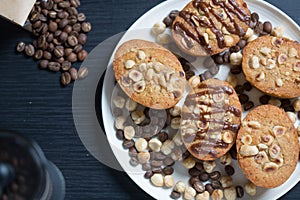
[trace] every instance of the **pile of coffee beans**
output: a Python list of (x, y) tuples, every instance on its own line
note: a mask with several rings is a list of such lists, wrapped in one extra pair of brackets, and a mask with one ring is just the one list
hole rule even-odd
[(79, 74), (73, 63), (80, 62), (86, 59), (88, 52), (82, 47), (87, 41), (87, 33), (91, 31), (92, 27), (90, 23), (85, 21), (86, 17), (84, 13), (79, 13), (77, 9), (80, 5), (80, 0), (54, 0), (42, 1), (38, 0), (35, 4), (28, 18), (32, 25), (32, 33), (36, 38), (30, 44), (26, 44), (23, 42), (18, 42), (16, 49), (19, 52), (24, 52), (25, 55), (33, 58), (39, 61), (39, 67), (42, 69), (47, 69), (54, 72), (61, 72), (61, 84), (65, 86), (69, 84), (73, 79), (73, 81), (79, 78), (84, 78), (87, 74), (87, 68), (82, 69)]

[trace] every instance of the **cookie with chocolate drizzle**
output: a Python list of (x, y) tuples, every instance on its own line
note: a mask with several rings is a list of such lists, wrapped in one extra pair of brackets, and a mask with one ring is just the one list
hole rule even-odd
[(222, 156), (231, 148), (235, 141), (237, 133), (239, 129), (241, 121), (242, 109), (237, 95), (233, 88), (226, 82), (215, 79), (209, 79), (194, 86), (187, 96), (182, 109), (181, 133), (182, 139), (186, 147), (191, 154), (198, 159), (203, 160), (214, 160)]
[(232, 46), (236, 45), (240, 38), (244, 36), (250, 24), (250, 12), (247, 7), (247, 4), (242, 0), (194, 0), (185, 6), (183, 9), (175, 19), (172, 26), (172, 34), (176, 43), (185, 53), (196, 56), (205, 56), (214, 55), (222, 52)]

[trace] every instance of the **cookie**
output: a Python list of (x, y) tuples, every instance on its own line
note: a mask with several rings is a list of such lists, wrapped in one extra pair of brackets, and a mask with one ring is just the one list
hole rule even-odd
[(114, 74), (117, 81), (124, 92), (133, 100), (147, 107), (155, 109), (166, 109), (175, 106), (183, 95), (186, 81), (185, 78), (185, 74), (179, 61), (175, 55), (174, 55), (168, 50), (154, 43), (141, 40), (130, 40), (119, 47), (115, 55), (113, 64)]
[[(198, 84), (193, 84), (193, 89), (189, 92), (182, 108), (181, 135), (184, 143), (188, 151), (196, 158), (200, 160), (214, 160), (224, 155), (232, 146), (235, 142), (237, 132), (238, 132), (241, 121), (242, 108), (237, 95), (234, 90), (227, 82), (215, 79), (209, 79)], [(195, 82), (199, 77), (192, 77), (190, 82)]]
[(237, 137), (236, 144), (238, 156), (238, 163), (243, 172), (249, 180), (259, 187), (270, 188), (274, 188), (281, 185), (288, 179), (295, 169), (298, 160), (299, 152), (299, 145), (296, 131), (293, 124), (283, 110), (273, 105), (264, 105), (256, 108), (247, 115), (243, 121)]
[(172, 34), (175, 41), (181, 50), (188, 54), (195, 56), (208, 56), (220, 53), (224, 51), (230, 47), (235, 45), (239, 42), (240, 38), (244, 36), (249, 27), (251, 19), (250, 12), (247, 7), (247, 4), (242, 0), (223, 0), (219, 1), (215, 0), (194, 0), (186, 5), (175, 19), (172, 26)]
[(247, 80), (254, 86), (263, 92), (276, 97), (285, 98), (292, 98), (300, 96), (300, 44), (295, 41), (285, 38), (269, 36), (263, 36), (249, 43), (243, 50), (243, 55), (242, 68)]

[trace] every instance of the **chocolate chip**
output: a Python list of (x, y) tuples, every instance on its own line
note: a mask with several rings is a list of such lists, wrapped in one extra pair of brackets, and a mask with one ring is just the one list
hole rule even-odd
[(123, 140), (124, 138), (124, 131), (119, 129), (116, 131), (116, 136), (119, 140)]
[(244, 91), (244, 87), (241, 85), (237, 85), (235, 88), (236, 93), (239, 94), (243, 94)]
[(180, 193), (173, 190), (170, 195), (171, 198), (173, 199), (177, 199), (181, 197), (181, 194)]
[(249, 101), (245, 103), (244, 106), (244, 110), (247, 111), (253, 108), (254, 107), (254, 103), (251, 101)]
[(208, 178), (210, 178), (208, 173), (206, 172), (204, 172), (199, 175), (199, 179), (204, 182), (208, 180), (210, 179)]
[(253, 88), (251, 84), (249, 82), (245, 82), (243, 85), (243, 86), (246, 92), (247, 91), (251, 91), (252, 87)]
[(190, 170), (188, 171), (191, 177), (192, 176), (199, 176), (201, 172), (201, 170), (200, 172), (197, 168), (193, 167), (195, 168), (188, 169)]
[(259, 100), (262, 105), (264, 105), (268, 104), (268, 103), (271, 98), (269, 95), (264, 95), (260, 97)]
[(267, 33), (268, 34), (270, 34), (272, 30), (272, 26), (271, 22), (267, 21), (263, 23), (263, 31)]
[(235, 173), (235, 169), (230, 165), (226, 165), (225, 167), (225, 171), (227, 174), (227, 175), (231, 176)]
[(244, 190), (242, 186), (236, 186), (236, 190), (237, 196), (238, 198), (242, 198), (244, 195)]
[(239, 96), (239, 100), (241, 104), (244, 104), (249, 101), (249, 99), (248, 95), (244, 94), (240, 94)]
[(215, 180), (220, 180), (221, 174), (219, 171), (214, 171), (209, 174), (210, 178), (210, 179)]
[(197, 181), (191, 186), (197, 191), (195, 192), (202, 193), (205, 191), (205, 187), (203, 183), (199, 181)]

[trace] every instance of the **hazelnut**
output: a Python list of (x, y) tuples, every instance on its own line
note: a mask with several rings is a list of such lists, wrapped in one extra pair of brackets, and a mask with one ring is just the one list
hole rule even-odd
[(232, 187), (226, 188), (224, 190), (224, 195), (227, 200), (236, 200), (237, 196), (237, 193), (235, 187), (231, 186)]
[(225, 143), (229, 144), (233, 142), (234, 138), (232, 133), (228, 131), (224, 132), (222, 135), (222, 139)]
[(156, 41), (160, 44), (165, 45), (169, 44), (171, 40), (171, 36), (168, 34), (162, 33), (164, 34), (160, 34), (156, 37)]
[(204, 161), (203, 164), (204, 170), (208, 173), (210, 173), (215, 169), (216, 165), (215, 161)]
[(142, 152), (146, 150), (147, 150), (148, 144), (148, 143), (144, 138), (140, 138), (135, 141), (135, 145), (136, 149), (140, 152)]
[(113, 98), (113, 103), (115, 107), (123, 109), (121, 108), (124, 108), (125, 104), (125, 98), (121, 96), (115, 96), (117, 97)]
[(137, 56), (140, 60), (144, 60), (146, 57), (146, 55), (144, 51), (138, 50), (137, 52)]
[(166, 140), (162, 145), (161, 147), (161, 151), (164, 155), (168, 155), (171, 154), (171, 153), (175, 146), (175, 143), (174, 142), (170, 140)]
[(265, 144), (260, 143), (257, 145), (259, 150), (267, 150), (268, 148), (269, 147)]
[(300, 62), (298, 62), (300, 61), (296, 62), (293, 68), (294, 71), (299, 72), (300, 70)]
[(268, 146), (270, 146), (273, 142), (274, 141), (274, 137), (270, 135), (264, 135), (266, 136), (262, 136), (262, 141)]
[(258, 69), (260, 66), (260, 62), (259, 57), (255, 56), (252, 56), (251, 65), (252, 68), (254, 69)]
[(137, 107), (138, 106), (137, 102), (133, 101), (132, 99), (128, 98), (125, 105), (126, 109), (130, 112), (134, 111)]
[(195, 164), (195, 160), (191, 157), (189, 157), (183, 160), (182, 161), (183, 166), (187, 169), (190, 169), (194, 167), (196, 163)]
[(124, 137), (128, 140), (130, 140), (134, 138), (135, 134), (135, 130), (133, 126), (127, 126), (125, 127), (124, 128)]
[(257, 129), (261, 128), (261, 124), (257, 121), (251, 121), (247, 122), (247, 125), (252, 128)]
[(265, 73), (264, 72), (260, 72), (256, 77), (256, 81), (260, 81), (258, 82), (265, 80)]
[(272, 60), (273, 59), (269, 59), (267, 60), (267, 64), (266, 68), (270, 70), (276, 67), (276, 61)]
[(209, 200), (210, 196), (210, 195), (208, 191), (204, 191), (203, 193), (199, 193), (197, 194), (195, 199), (198, 200)]
[(250, 196), (254, 196), (256, 193), (256, 186), (251, 182), (247, 182), (249, 183), (246, 183), (244, 188), (246, 193), (248, 193)]
[(286, 128), (281, 126), (274, 126), (273, 128), (273, 132), (276, 137), (281, 137), (285, 134), (286, 130)]
[(281, 152), (281, 148), (276, 144), (273, 144), (269, 149), (269, 151), (268, 151), (271, 158), (275, 158), (274, 159), (279, 157)]
[(257, 35), (253, 35), (247, 39), (248, 44), (249, 43), (257, 39), (259, 37)]
[(126, 117), (124, 116), (118, 116), (120, 117), (116, 117), (115, 121), (115, 125), (116, 129), (118, 129), (123, 130), (124, 128), (124, 124), (126, 120)]
[(131, 60), (127, 60), (125, 63), (125, 67), (126, 69), (130, 69), (135, 65), (135, 61)]
[(220, 180), (220, 182), (223, 188), (225, 188), (229, 187), (233, 185), (233, 180), (231, 176), (225, 175), (226, 176), (222, 176)]
[(265, 163), (263, 167), (263, 171), (268, 172), (273, 172), (278, 170), (279, 168), (280, 167), (276, 164), (272, 162), (268, 162), (266, 163)]
[(152, 138), (149, 142), (149, 144), (148, 144), (151, 150), (153, 150), (155, 152), (159, 152), (162, 145), (161, 141), (160, 140), (156, 138)]
[(131, 115), (132, 120), (136, 123), (134, 124), (139, 124), (143, 122), (146, 118), (145, 114), (144, 114), (143, 110), (136, 110), (132, 112)]
[(201, 82), (200, 77), (198, 76), (195, 76), (191, 77), (188, 81), (189, 85), (193, 88), (196, 88)]
[(184, 193), (184, 199), (189, 200), (195, 199), (193, 198), (196, 196), (196, 192), (194, 188), (191, 187), (187, 187)]
[(295, 123), (297, 119), (297, 117), (295, 113), (293, 112), (286, 112), (288, 116), (292, 123)]
[(282, 37), (284, 32), (284, 28), (279, 26), (278, 27), (274, 27), (272, 30), (271, 35), (277, 37)]
[(267, 162), (269, 162), (268, 156), (267, 155), (265, 151), (260, 151), (254, 158), (255, 162), (259, 164), (263, 164)]
[(232, 87), (236, 87), (238, 84), (238, 79), (235, 75), (231, 74), (229, 74), (226, 80)]
[(271, 49), (267, 47), (263, 47), (260, 49), (260, 53), (261, 53), (265, 56), (266, 56), (270, 55), (271, 51)]
[(173, 186), (174, 184), (174, 180), (172, 176), (170, 175), (166, 175), (164, 178), (164, 183), (167, 188), (169, 188)]
[(211, 197), (211, 199), (214, 200), (222, 200), (222, 199), (224, 195), (222, 190), (220, 189), (216, 189), (212, 192)]
[(278, 57), (278, 63), (280, 64), (284, 64), (287, 60), (287, 56), (284, 54), (280, 54)]
[(246, 40), (252, 36), (253, 36), (254, 32), (253, 29), (249, 28), (248, 28), (244, 36), (244, 40), (245, 38)]
[(180, 128), (180, 124), (181, 118), (179, 117), (175, 117), (177, 118), (173, 118), (171, 121), (171, 128), (175, 130), (179, 129)]
[(297, 57), (298, 55), (298, 51), (294, 48), (293, 47), (289, 49), (288, 56), (291, 58)]
[(162, 33), (166, 30), (166, 25), (162, 22), (158, 22), (154, 24), (151, 30), (154, 35), (158, 35)]
[(273, 46), (278, 47), (279, 47), (283, 44), (283, 40), (281, 38), (273, 37), (271, 42)]
[(137, 82), (143, 79), (143, 77), (142, 73), (136, 70), (132, 70), (128, 73), (130, 74), (128, 75), (130, 79), (134, 81), (135, 82)]
[(230, 154), (228, 153), (227, 153), (221, 157), (220, 156), (220, 160), (221, 164), (226, 165), (227, 165), (231, 164), (232, 160), (232, 158)]
[(293, 106), (296, 112), (300, 111), (300, 99), (298, 99), (293, 102)]
[(234, 41), (232, 37), (228, 35), (225, 35), (224, 37), (225, 45), (228, 47), (230, 47), (234, 45), (233, 41), (234, 43)]
[(150, 179), (153, 185), (158, 187), (162, 187), (164, 184), (164, 176), (163, 178), (162, 174), (157, 173), (153, 175), (153, 177), (152, 175)]
[(240, 155), (244, 157), (249, 156), (253, 156), (257, 154), (258, 154), (259, 151), (257, 147), (252, 145), (253, 146), (249, 145), (242, 145), (239, 150)]
[(135, 92), (140, 93), (144, 91), (146, 86), (146, 85), (145, 81), (140, 81), (135, 83), (134, 82), (133, 88)]
[(143, 164), (147, 163), (150, 159), (150, 153), (148, 152), (139, 152), (137, 156), (138, 160), (141, 164)]
[(230, 63), (235, 66), (238, 66), (242, 64), (242, 60), (243, 56), (242, 56), (241, 52), (236, 52), (238, 53), (231, 53), (230, 58)]
[(183, 181), (179, 181), (175, 184), (174, 188), (174, 192), (175, 191), (179, 193), (184, 193), (184, 192), (186, 188), (186, 186), (184, 182)]
[(283, 82), (282, 79), (278, 78), (275, 80), (276, 86), (281, 87), (283, 86)]

